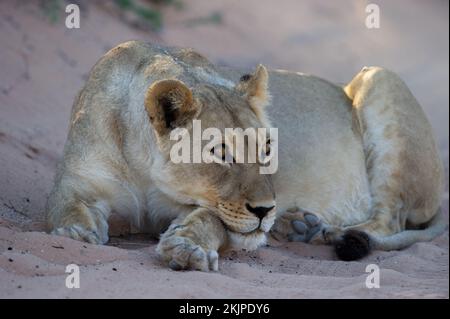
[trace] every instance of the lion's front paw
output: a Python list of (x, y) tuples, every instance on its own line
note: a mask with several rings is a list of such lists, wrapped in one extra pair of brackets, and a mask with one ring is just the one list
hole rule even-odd
[(208, 250), (195, 243), (192, 239), (182, 235), (177, 231), (181, 226), (172, 227), (172, 225), (167, 232), (162, 237), (157, 247), (157, 251), (163, 259), (169, 263), (169, 267), (174, 270), (183, 270), (218, 271), (218, 253), (214, 250)]
[(105, 244), (109, 239), (108, 235), (107, 230), (91, 230), (86, 228), (79, 224), (75, 224), (70, 226), (55, 228), (50, 234), (67, 237), (80, 241), (84, 241), (93, 244)]

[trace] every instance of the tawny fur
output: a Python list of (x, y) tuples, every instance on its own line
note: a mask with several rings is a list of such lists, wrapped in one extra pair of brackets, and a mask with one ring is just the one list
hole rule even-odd
[[(158, 236), (168, 228), (161, 238), (158, 251), (174, 268), (217, 269), (217, 251), (232, 246), (254, 249), (265, 241), (265, 234), (278, 216), (272, 231), (284, 236), (292, 231), (290, 220), (299, 217), (290, 209), (298, 207), (314, 213), (338, 233), (351, 228), (364, 231), (378, 239), (378, 248), (396, 248), (422, 237), (401, 238), (383, 247), (381, 237), (403, 233), (406, 228), (419, 226), (432, 220), (437, 213), (443, 188), (443, 172), (431, 128), (422, 110), (403, 82), (393, 73), (380, 68), (365, 68), (344, 88), (312, 76), (284, 71), (268, 71), (260, 65), (247, 83), (238, 82), (244, 71), (215, 67), (199, 54), (189, 49), (168, 49), (133, 41), (122, 44), (108, 52), (95, 66), (73, 106), (70, 131), (48, 204), (48, 226), (53, 233), (95, 243), (105, 243), (108, 239), (108, 220), (113, 211), (131, 219), (137, 229)], [(182, 126), (192, 131), (192, 119), (201, 119), (203, 128), (278, 127), (279, 170), (273, 176), (259, 175), (259, 164), (235, 165), (231, 167), (215, 164), (172, 164), (168, 158), (173, 141), (169, 140), (168, 133), (173, 126)], [(246, 203), (266, 206), (276, 202), (276, 208), (262, 220), (261, 229), (255, 230), (260, 221), (245, 208)], [(161, 113), (168, 102), (173, 109), (169, 116)], [(315, 242), (326, 242), (325, 238), (315, 238)]]

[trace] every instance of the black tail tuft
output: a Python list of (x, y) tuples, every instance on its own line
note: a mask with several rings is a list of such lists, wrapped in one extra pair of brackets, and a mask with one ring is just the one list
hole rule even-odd
[(371, 249), (370, 237), (365, 233), (361, 231), (353, 230), (348, 230), (342, 237), (342, 239), (335, 243), (335, 251), (339, 259), (345, 261), (350, 261), (360, 259), (366, 256), (370, 253)]

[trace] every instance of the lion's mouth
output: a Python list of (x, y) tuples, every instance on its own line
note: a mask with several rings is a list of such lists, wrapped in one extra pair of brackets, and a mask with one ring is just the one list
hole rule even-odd
[(211, 205), (201, 205), (205, 208), (209, 209), (217, 214), (217, 216), (221, 222), (224, 228), (229, 232), (245, 236), (249, 236), (257, 234), (266, 233), (266, 231), (262, 230), (262, 228), (263, 220), (260, 220), (258, 225), (252, 230), (248, 231), (238, 231), (232, 228), (226, 224), (226, 223), (220, 216), (221, 211), (219, 207)]
[(240, 249), (245, 249), (251, 251), (256, 249), (266, 242), (266, 233), (259, 228), (246, 233), (236, 232), (232, 230), (227, 229), (228, 234), (231, 248)]
[(254, 229), (250, 231), (244, 232), (234, 230), (229, 227), (222, 221), (222, 223), (225, 229), (229, 232), (246, 236), (250, 236), (255, 234), (266, 233), (259, 227), (261, 227), (261, 223)]
[(258, 227), (257, 229), (247, 232), (240, 232), (239, 234), (246, 236), (250, 236), (255, 234), (266, 233)]
[(263, 220), (260, 220), (258, 224), (254, 229), (247, 231), (240, 231), (235, 229), (237, 228), (233, 228), (226, 224), (226, 222), (224, 221), (219, 217), (224, 227), (227, 231), (235, 234), (239, 234), (245, 236), (250, 236), (258, 234), (266, 233), (267, 232), (263, 230)]

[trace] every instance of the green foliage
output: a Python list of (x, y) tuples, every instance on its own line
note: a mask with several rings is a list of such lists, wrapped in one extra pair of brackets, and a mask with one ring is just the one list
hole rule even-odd
[(41, 7), (42, 11), (50, 23), (54, 24), (58, 22), (61, 15), (61, 12), (63, 12), (63, 5), (64, 1), (62, 0), (42, 0), (41, 3)]
[(116, 0), (116, 4), (122, 9), (124, 10), (128, 10), (133, 8), (133, 1), (131, 0)]
[[(115, 0), (116, 4), (118, 5), (120, 9), (131, 12), (148, 24), (153, 30), (157, 30), (161, 29), (162, 25), (162, 16), (160, 11), (151, 7), (138, 4), (132, 0)], [(154, 2), (164, 4), (169, 4), (176, 0), (159, 0)]]
[(157, 4), (168, 5), (169, 5), (173, 6), (178, 9), (182, 9), (184, 8), (184, 4), (183, 4), (182, 0), (153, 0), (151, 1)]
[[(126, 12), (130, 12), (140, 20), (146, 24), (152, 29), (156, 31), (161, 30), (163, 23), (162, 15), (159, 7), (163, 5), (171, 5), (178, 9), (182, 9), (183, 5), (182, 0), (150, 0), (155, 5), (147, 5), (139, 3), (135, 0), (114, 0), (114, 2), (121, 11)], [(50, 23), (54, 24), (58, 22), (64, 12), (64, 6), (66, 2), (65, 0), (40, 0), (40, 6), (43, 13)]]
[(223, 23), (223, 16), (221, 12), (214, 12), (209, 15), (204, 17), (195, 18), (187, 21), (186, 24), (187, 27), (194, 27), (200, 25), (208, 24), (212, 24), (219, 25)]

